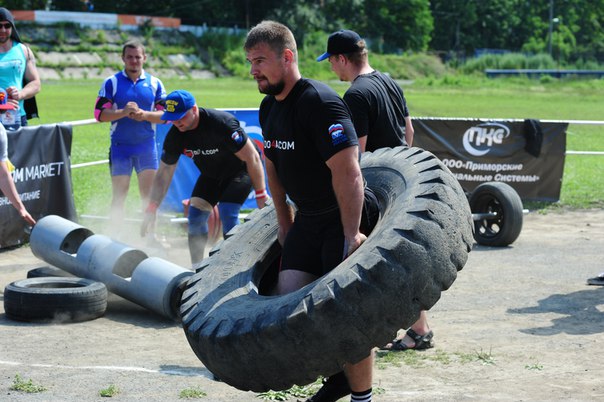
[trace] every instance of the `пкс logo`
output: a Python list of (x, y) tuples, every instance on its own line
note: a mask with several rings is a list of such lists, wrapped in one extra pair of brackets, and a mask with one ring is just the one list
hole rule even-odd
[(501, 145), (504, 139), (510, 136), (510, 129), (506, 126), (500, 123), (495, 123), (491, 122), (477, 125), (467, 129), (463, 136), (463, 146), (468, 153), (474, 156), (482, 156), (488, 153), (493, 145), (497, 144)]

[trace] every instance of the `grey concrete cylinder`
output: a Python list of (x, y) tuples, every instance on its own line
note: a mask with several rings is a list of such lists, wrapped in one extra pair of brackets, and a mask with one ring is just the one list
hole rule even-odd
[(31, 249), (34, 255), (50, 264), (70, 272), (77, 269), (75, 256), (78, 250), (85, 239), (93, 235), (92, 231), (80, 225), (55, 215), (49, 215), (39, 220), (33, 228), (30, 237), (30, 241)]
[(39, 220), (32, 231), (30, 238), (31, 249), (35, 256), (76, 276), (95, 280), (104, 283), (109, 291), (171, 319), (177, 320), (180, 301), (181, 287), (194, 272), (156, 257), (149, 257), (142, 251), (122, 243), (115, 241), (104, 235), (97, 235), (82, 226), (60, 217), (50, 215)]

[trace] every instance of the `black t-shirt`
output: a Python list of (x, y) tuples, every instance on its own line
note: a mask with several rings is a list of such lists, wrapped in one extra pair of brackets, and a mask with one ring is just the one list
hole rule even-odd
[(199, 125), (194, 129), (182, 133), (174, 126), (170, 129), (165, 138), (161, 160), (168, 165), (174, 165), (182, 154), (190, 157), (203, 174), (213, 178), (220, 179), (229, 178), (246, 169), (245, 163), (233, 154), (242, 149), (248, 139), (247, 135), (240, 125), (238, 120), (232, 115), (223, 111), (199, 108)]
[(352, 83), (351, 87), (345, 92), (344, 99), (351, 111), (356, 131), (359, 137), (368, 136), (365, 151), (373, 151), (379, 148), (388, 147), (393, 147), (406, 144), (404, 132), (405, 123), (404, 119), (409, 113), (402, 90), (392, 78), (376, 70), (371, 73), (359, 75)]
[(359, 145), (350, 115), (350, 111), (337, 93), (326, 85), (316, 81), (303, 78), (296, 83), (284, 101), (278, 101), (272, 96), (265, 97), (260, 105), (259, 118), (263, 133), (265, 157), (271, 160), (275, 167), (279, 178), (287, 193), (294, 202), (300, 212), (309, 215), (334, 210), (338, 206), (331, 182), (331, 172), (325, 162), (338, 152), (348, 147)]

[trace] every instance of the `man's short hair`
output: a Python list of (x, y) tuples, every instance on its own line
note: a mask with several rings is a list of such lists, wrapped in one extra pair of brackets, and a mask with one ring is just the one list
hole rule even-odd
[(360, 50), (350, 53), (344, 55), (352, 64), (356, 65), (360, 65), (368, 60), (368, 52), (365, 40), (361, 39), (357, 44)]
[(137, 49), (141, 49), (144, 56), (145, 54), (145, 48), (143, 44), (143, 43), (138, 40), (128, 40), (124, 45), (122, 51), (122, 56), (124, 56), (127, 48)]
[(297, 61), (297, 45), (293, 34), (288, 27), (275, 21), (265, 20), (256, 25), (248, 32), (244, 46), (244, 50), (248, 51), (262, 43), (266, 44), (277, 54), (282, 54), (285, 49), (292, 50)]

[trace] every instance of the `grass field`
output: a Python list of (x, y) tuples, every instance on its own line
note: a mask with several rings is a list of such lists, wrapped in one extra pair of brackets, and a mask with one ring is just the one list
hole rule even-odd
[[(431, 117), (456, 117), (561, 120), (604, 120), (604, 80), (573, 82), (550, 82), (542, 85), (539, 81), (519, 80), (450, 79), (437, 82), (425, 80), (403, 85), (412, 116)], [(42, 91), (37, 98), (41, 117), (30, 124), (41, 124), (88, 119), (93, 118), (93, 108), (101, 80), (74, 81), (44, 81)], [(566, 159), (560, 203), (548, 208), (560, 206), (576, 208), (604, 207), (604, 156), (568, 155)], [(167, 90), (186, 89), (195, 95), (200, 106), (215, 108), (257, 108), (262, 98), (253, 80), (223, 78), (208, 80), (164, 80)], [(112, 190), (106, 164), (72, 170), (73, 183), (76, 206), (79, 214), (107, 214)], [(108, 123), (73, 127), (72, 164), (106, 159), (109, 144)], [(588, 151), (604, 151), (604, 126), (571, 124), (567, 134), (567, 150)], [(135, 175), (130, 188), (128, 210), (139, 210)], [(329, 84), (341, 94), (346, 90), (348, 84), (330, 80)]]

